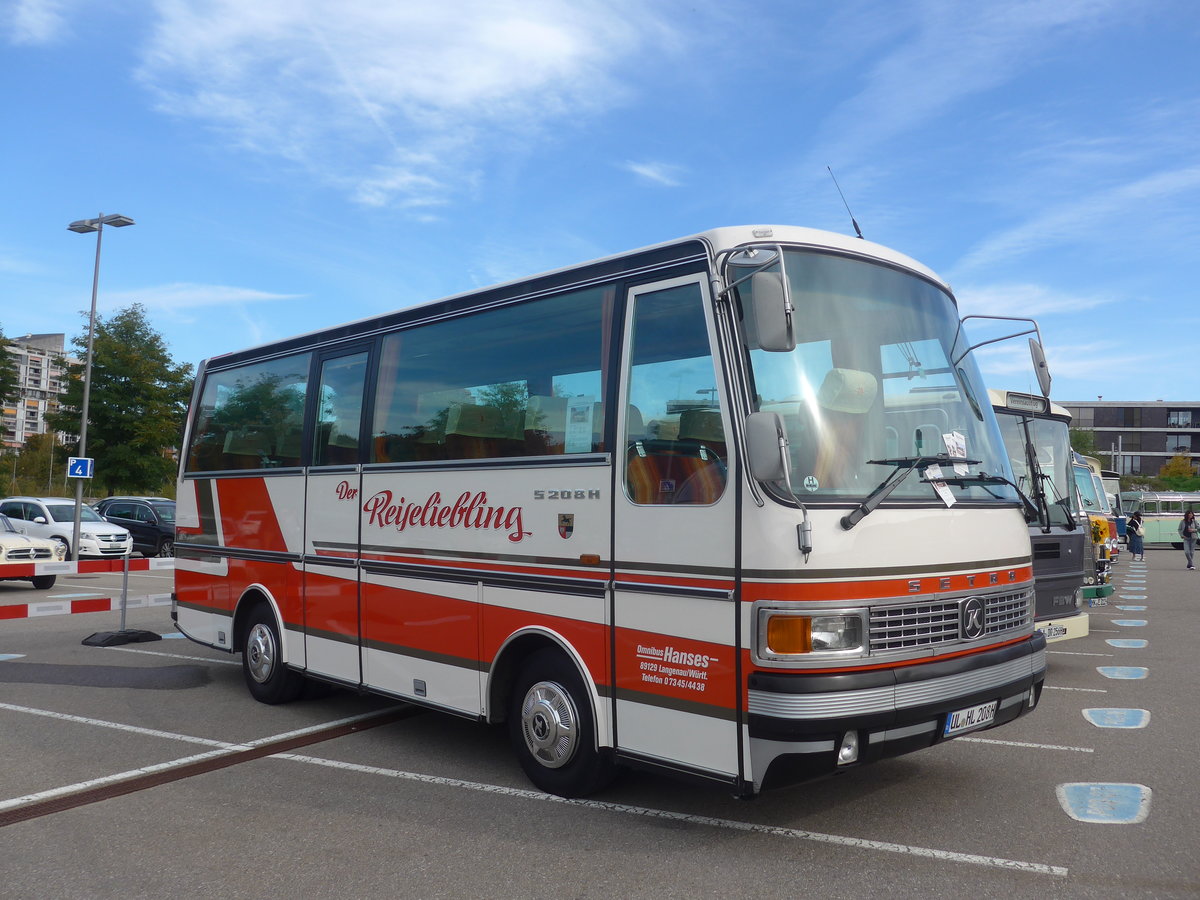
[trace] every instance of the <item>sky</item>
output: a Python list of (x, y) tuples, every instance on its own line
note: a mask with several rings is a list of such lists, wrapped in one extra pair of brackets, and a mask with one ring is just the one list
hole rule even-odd
[[(793, 224), (852, 233), (832, 172), (866, 237), (917, 258), (951, 283), (963, 313), (1037, 318), (1058, 400), (1200, 400), (1200, 297), (1194, 282), (1200, 257), (1200, 23), (1195, 0), (581, 0), (121, 0), (0, 0), (0, 40), (5, 86), (0, 92), (0, 154), (7, 214), (0, 219), (0, 327), (10, 339), (29, 333), (84, 334), (95, 259), (95, 236), (69, 233), (67, 223), (104, 214), (129, 215), (137, 225), (103, 232), (98, 308), (102, 318), (140, 302), (177, 362), (187, 362), (726, 225)], [(1029, 390), (1035, 384), (1024, 339), (980, 350), (981, 368), (990, 387)]]

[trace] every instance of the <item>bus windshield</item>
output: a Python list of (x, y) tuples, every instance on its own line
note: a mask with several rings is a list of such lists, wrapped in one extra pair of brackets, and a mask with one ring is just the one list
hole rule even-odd
[[(855, 259), (810, 251), (788, 250), (786, 264), (795, 312), (797, 346), (790, 353), (769, 352), (755, 346), (750, 280), (739, 287), (753, 381), (751, 389), (758, 410), (779, 413), (789, 434), (794, 489), (807, 499), (854, 500), (869, 494), (892, 470), (871, 460), (894, 460), (947, 453), (979, 461), (968, 470), (1011, 478), (999, 432), (976, 364), (971, 354), (953, 366), (950, 360), (967, 345), (960, 334), (956, 307), (948, 294), (926, 280), (894, 268)], [(1006, 484), (967, 484), (952, 487), (954, 500), (1017, 500), (1016, 492)], [(912, 476), (890, 495), (892, 500), (935, 500), (931, 486)], [(952, 478), (956, 473), (947, 466), (942, 475)]]
[(1049, 525), (1071, 526), (1074, 521), (1073, 480), (1071, 469), (1071, 453), (1067, 423), (1060, 420), (997, 412), (997, 419), (1005, 442), (1018, 487), (1031, 498), (1038, 489), (1030, 463), (1026, 458), (1026, 428), (1038, 468), (1042, 476), (1042, 485), (1049, 514)]
[(1101, 513), (1103, 509), (1097, 493), (1096, 485), (1093, 479), (1093, 473), (1089, 467), (1075, 464), (1073, 468), (1076, 485), (1084, 512)]

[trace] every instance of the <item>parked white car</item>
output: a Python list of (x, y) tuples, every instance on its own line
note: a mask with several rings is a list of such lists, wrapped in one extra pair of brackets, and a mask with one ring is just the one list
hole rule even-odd
[(0, 515), (0, 580), (30, 580), (36, 589), (45, 590), (54, 586), (56, 575), (12, 575), (7, 572), (11, 565), (60, 561), (64, 559), (66, 554), (65, 548), (57, 542), (21, 534), (6, 516)]
[[(76, 502), (69, 498), (11, 497), (0, 502), (0, 515), (6, 515), (18, 531), (31, 536), (44, 538), (61, 543), (65, 549), (65, 558), (70, 558)], [(88, 506), (83, 505), (80, 510), (79, 558), (105, 558), (126, 556), (132, 551), (132, 540), (129, 530), (108, 522)]]

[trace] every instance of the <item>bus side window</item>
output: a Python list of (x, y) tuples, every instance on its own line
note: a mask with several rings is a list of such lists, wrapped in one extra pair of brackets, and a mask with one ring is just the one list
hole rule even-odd
[(595, 452), (602, 436), (594, 434), (597, 406), (603, 395), (606, 336), (615, 288), (599, 286), (487, 310), (390, 334), (382, 341), (372, 429), (371, 462), (493, 459)]
[(722, 497), (726, 482), (726, 443), (699, 285), (690, 284), (636, 296), (628, 383), (630, 408), (625, 418), (625, 484), (627, 497), (637, 504), (712, 504)]
[(317, 413), (312, 462), (313, 466), (354, 464), (359, 461), (358, 454), (364, 387), (367, 369), (368, 353), (363, 352), (351, 355), (323, 361), (317, 401)]
[(207, 374), (198, 412), (191, 436), (186, 468), (187, 472), (274, 468), (300, 465), (305, 401), (310, 354), (305, 353)]

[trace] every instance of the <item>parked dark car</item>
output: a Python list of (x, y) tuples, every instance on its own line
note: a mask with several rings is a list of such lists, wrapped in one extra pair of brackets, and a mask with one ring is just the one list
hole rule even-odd
[(175, 501), (166, 498), (146, 497), (108, 497), (94, 504), (95, 510), (108, 521), (123, 526), (132, 534), (134, 549), (144, 556), (173, 557), (175, 534)]

